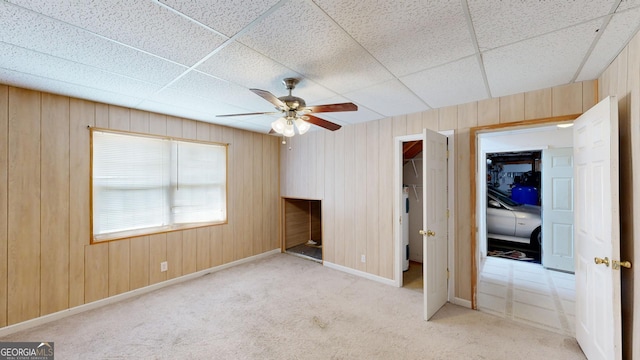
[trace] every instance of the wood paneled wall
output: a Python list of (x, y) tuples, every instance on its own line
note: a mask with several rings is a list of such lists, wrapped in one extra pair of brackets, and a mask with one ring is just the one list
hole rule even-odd
[(640, 177), (636, 170), (640, 169), (640, 33), (636, 35), (599, 78), (599, 98), (603, 99), (608, 96), (615, 95), (618, 100), (619, 117), (620, 185), (621, 243), (621, 259), (633, 262), (633, 269), (621, 269), (622, 291), (623, 359), (640, 359), (640, 310), (634, 309), (635, 299), (640, 299), (640, 276), (634, 276), (640, 264), (640, 245), (635, 244), (635, 239), (640, 239)]
[[(278, 163), (279, 139), (275, 137), (179, 118), (8, 86), (0, 84), (0, 328), (212, 267), (278, 248), (278, 203)], [(106, 128), (216, 142), (229, 143), (228, 164), (228, 224), (139, 237), (90, 245), (90, 142), (88, 126)], [(160, 272), (161, 261), (168, 261), (168, 272)]]
[[(281, 151), (281, 196), (322, 199), (324, 260), (392, 280), (394, 272), (393, 218), (393, 140), (397, 136), (421, 133), (423, 128), (439, 131), (455, 129), (455, 229), (455, 293), (458, 298), (471, 300), (471, 253), (470, 234), (471, 230), (469, 201), (470, 193), (470, 128), (483, 125), (497, 124), (580, 113), (594, 105), (596, 101), (596, 82), (595, 80), (437, 109), (348, 126), (336, 132), (315, 131), (302, 136), (291, 138), (285, 150)], [(365, 255), (366, 263), (361, 263), (361, 255)]]

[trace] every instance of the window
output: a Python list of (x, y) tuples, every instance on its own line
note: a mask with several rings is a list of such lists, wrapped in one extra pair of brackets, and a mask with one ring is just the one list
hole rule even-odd
[(92, 211), (93, 241), (99, 241), (226, 222), (226, 172), (227, 146), (219, 144), (183, 141), (166, 138), (143, 136), (92, 129)]

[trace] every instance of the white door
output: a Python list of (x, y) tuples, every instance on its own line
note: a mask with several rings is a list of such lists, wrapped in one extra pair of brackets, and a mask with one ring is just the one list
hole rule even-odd
[(613, 269), (613, 260), (619, 260), (620, 238), (618, 176), (618, 119), (617, 98), (608, 97), (579, 117), (574, 123), (575, 222), (574, 227), (575, 236), (576, 312), (576, 339), (589, 360), (603, 359), (612, 360), (621, 358), (621, 314), (620, 271)]
[(542, 237), (542, 265), (547, 268), (570, 272), (574, 272), (574, 251), (573, 220), (574, 216), (573, 205), (573, 148), (554, 148), (543, 150), (542, 155)]
[(424, 291), (424, 314), (425, 320), (429, 320), (447, 301), (447, 261), (448, 257), (447, 230), (447, 139), (444, 135), (425, 129), (423, 133), (423, 227), (420, 233), (423, 235), (423, 269)]

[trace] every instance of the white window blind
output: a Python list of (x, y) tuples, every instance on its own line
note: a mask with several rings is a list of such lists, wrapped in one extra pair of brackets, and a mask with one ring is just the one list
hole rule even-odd
[(125, 235), (150, 233), (188, 226), (188, 224), (217, 223), (226, 221), (226, 146), (222, 145), (190, 142), (94, 130), (92, 134), (93, 148), (92, 170), (93, 206), (93, 228), (94, 240), (117, 238), (119, 234)]

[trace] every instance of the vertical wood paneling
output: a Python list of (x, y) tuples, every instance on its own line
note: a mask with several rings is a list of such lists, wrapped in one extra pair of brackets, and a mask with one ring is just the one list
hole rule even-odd
[(407, 130), (406, 117), (404, 116), (397, 116), (392, 118), (393, 133), (394, 137), (398, 136), (402, 136), (407, 134)]
[(524, 119), (524, 94), (522, 93), (512, 95), (500, 97), (499, 122), (502, 123), (507, 123), (511, 122), (520, 121)]
[(196, 267), (197, 271), (206, 269), (211, 267), (211, 234), (210, 227), (205, 227), (196, 229), (196, 247), (197, 251), (196, 260)]
[(183, 275), (182, 267), (183, 269), (183, 249), (182, 245), (183, 237), (183, 232), (171, 232), (166, 234), (166, 253), (168, 269), (166, 273), (166, 278), (170, 279), (176, 278)]
[(378, 210), (379, 206), (380, 178), (379, 155), (379, 141), (380, 121), (376, 121), (366, 122), (366, 150), (367, 154), (366, 159), (366, 192), (367, 196), (366, 203), (366, 220), (367, 224), (366, 229), (367, 248), (366, 257), (366, 268), (367, 272), (378, 275), (379, 273), (379, 247), (380, 237), (378, 225), (379, 223)]
[(95, 126), (95, 103), (71, 98), (70, 103), (70, 131), (69, 150), (70, 154), (69, 169), (69, 229), (70, 233), (69, 256), (69, 307), (79, 306), (85, 302), (85, 261), (94, 259), (85, 257), (85, 246), (90, 244), (90, 188), (89, 184), (90, 170), (90, 133), (86, 126)]
[(181, 137), (179, 138), (184, 138), (187, 136), (183, 136), (183, 124), (182, 119), (175, 117), (171, 116), (167, 116), (166, 119), (166, 135), (170, 136)]
[[(274, 230), (280, 218), (272, 216), (275, 212), (276, 216), (278, 212), (273, 209), (271, 205), (276, 197), (273, 196), (274, 190), (278, 190), (277, 175), (279, 170), (276, 166), (274, 171), (274, 166), (263, 166), (261, 175), (262, 183), (262, 195), (260, 211), (261, 227), (261, 252), (265, 252), (278, 247), (274, 242), (276, 234)], [(264, 164), (269, 164), (269, 159), (273, 159), (279, 156), (273, 145), (273, 139), (266, 136), (262, 142), (262, 160)]]
[(367, 204), (367, 185), (368, 181), (367, 174), (367, 127), (365, 122), (354, 126), (355, 130), (355, 172), (356, 186), (354, 190), (355, 194), (355, 220), (356, 254), (356, 269), (362, 271), (367, 271), (366, 262), (361, 262), (361, 256), (367, 254), (367, 218), (366, 214)]
[(130, 131), (134, 132), (143, 133), (150, 133), (150, 114), (147, 112), (135, 109), (130, 109)]
[(574, 114), (578, 114), (582, 112), (582, 83), (574, 83), (572, 84), (551, 88), (552, 94), (552, 116), (558, 116)]
[(457, 128), (457, 121), (458, 117), (457, 110), (458, 106), (451, 106), (439, 109), (439, 113), (438, 122), (439, 124), (438, 131), (449, 130)]
[(319, 199), (325, 199), (324, 187), (325, 177), (318, 174), (324, 174), (325, 160), (325, 156), (326, 145), (325, 138), (328, 136), (332, 136), (329, 132), (323, 131), (318, 131), (317, 134), (314, 134), (314, 147), (311, 149), (315, 149), (315, 153), (313, 157), (316, 163), (315, 173), (316, 175), (313, 181), (315, 182), (318, 190), (316, 192), (314, 198)]
[(407, 130), (408, 134), (415, 134), (422, 133), (423, 125), (422, 117), (422, 113), (412, 113), (414, 114), (409, 114), (406, 116)]
[(149, 118), (149, 133), (156, 135), (167, 135), (167, 124), (166, 115), (163, 115), (154, 113), (150, 113)]
[(130, 271), (130, 242), (129, 239), (109, 242), (108, 262), (109, 270), (108, 269), (109, 296), (113, 296), (130, 290), (130, 281), (129, 277)]
[(8, 128), (9, 90), (8, 86), (0, 85), (0, 327), (7, 326), (7, 295), (3, 296), (2, 294), (8, 294), (7, 286), (8, 266), (8, 256), (7, 251), (8, 241), (7, 237), (8, 205), (8, 138), (9, 132)]
[[(253, 181), (248, 184), (252, 190), (250, 201), (249, 202), (253, 205), (250, 206), (252, 230), (251, 234), (252, 242), (252, 255), (256, 255), (262, 253), (262, 244), (264, 240), (265, 234), (263, 234), (261, 216), (262, 212), (263, 190), (263, 181)], [(251, 137), (251, 140), (253, 152), (253, 163), (251, 169), (251, 179), (262, 179), (263, 153), (262, 141), (263, 135), (256, 133), (250, 134), (246, 134)]]
[(122, 107), (113, 105), (109, 105), (108, 109), (109, 111), (109, 127), (110, 129), (126, 131), (130, 130), (130, 110)]
[(194, 121), (186, 119), (182, 119), (182, 137), (186, 139), (190, 139), (194, 140), (197, 139), (197, 123)]
[(69, 174), (70, 149), (69, 98), (45, 93), (42, 96), (41, 147), (41, 173), (47, 180), (41, 182), (41, 209), (40, 226), (41, 230), (40, 245), (41, 250), (40, 265), (41, 269), (46, 269), (41, 273), (40, 316), (69, 308), (69, 229)]
[[(424, 128), (435, 131), (438, 131), (440, 126), (439, 121), (439, 110), (437, 109), (433, 109), (422, 112), (422, 116), (423, 128)], [(421, 130), (420, 133), (422, 132)]]
[(84, 287), (85, 291), (84, 298), (85, 302), (88, 303), (109, 297), (109, 243), (100, 243), (92, 245), (86, 245), (84, 252), (85, 256), (84, 279), (85, 282)]
[(462, 129), (469, 128), (477, 126), (478, 112), (478, 102), (472, 102), (458, 106), (457, 121), (457, 128)]
[(323, 260), (333, 263), (335, 263), (335, 259), (336, 233), (335, 228), (336, 224), (335, 217), (335, 209), (336, 205), (335, 192), (335, 162), (336, 158), (335, 147), (335, 140), (336, 138), (334, 133), (325, 134), (324, 175), (325, 180), (324, 185), (324, 192), (325, 196), (322, 202), (322, 216), (323, 250)]
[(394, 269), (393, 265), (395, 261), (394, 250), (393, 225), (393, 199), (394, 195), (399, 189), (394, 189), (394, 172), (386, 169), (393, 169), (393, 154), (392, 123), (391, 119), (380, 120), (379, 139), (379, 167), (380, 179), (378, 217), (379, 247), (379, 262), (380, 264), (379, 275), (389, 279), (393, 279), (394, 273)]
[(160, 234), (154, 234), (149, 237), (149, 285), (167, 280), (167, 272), (161, 272), (160, 263), (167, 260), (167, 234), (164, 233)]
[[(363, 186), (364, 180), (359, 181), (356, 177), (356, 163), (355, 154), (356, 134), (354, 126), (348, 126), (340, 130), (344, 132), (344, 182), (345, 186), (344, 203), (344, 219), (345, 223), (344, 236), (344, 248), (345, 253), (344, 265), (350, 268), (356, 268), (356, 240), (357, 236), (355, 228), (356, 210), (356, 199), (355, 195), (357, 187)], [(404, 125), (406, 130), (406, 121), (402, 121)]]
[(99, 128), (109, 128), (109, 106), (105, 104), (99, 103), (95, 103), (95, 126)]
[(592, 107), (598, 103), (597, 94), (597, 83), (596, 79), (591, 81), (586, 81), (582, 83), (583, 96), (582, 103), (582, 112), (585, 112)]
[(221, 225), (219, 226), (214, 226), (210, 227), (209, 232), (210, 237), (209, 242), (210, 242), (209, 251), (210, 266), (213, 267), (218, 266), (223, 264), (223, 250), (222, 248), (223, 244), (223, 240), (222, 236), (223, 232), (223, 226)]
[(150, 273), (150, 244), (149, 235), (130, 239), (130, 263), (129, 267), (130, 271), (130, 290), (144, 287), (149, 285)]
[(13, 324), (39, 316), (40, 306), (40, 278), (41, 274), (40, 261), (41, 252), (40, 243), (40, 211), (41, 205), (40, 196), (41, 174), (40, 143), (41, 94), (39, 92), (9, 87), (8, 138), (9, 151), (8, 162), (8, 284), (7, 301), (8, 324)]
[(491, 125), (500, 123), (500, 98), (493, 98), (491, 99), (482, 100), (478, 102), (478, 114), (477, 125), (480, 126)]
[(552, 90), (547, 88), (548, 89), (544, 89), (525, 93), (525, 115), (524, 120), (537, 119), (544, 118), (552, 116)]
[(469, 214), (471, 213), (470, 200), (470, 161), (476, 161), (470, 158), (470, 133), (469, 129), (462, 129), (457, 131), (455, 136), (456, 156), (455, 169), (456, 167), (455, 192), (456, 206), (455, 210), (456, 214), (455, 239), (455, 292), (457, 297), (464, 299), (471, 299), (471, 245), (470, 239), (471, 227), (476, 225), (469, 222)]
[(197, 229), (182, 230), (182, 275), (186, 275), (195, 272), (197, 269)]
[(235, 158), (236, 146), (234, 138), (234, 131), (230, 128), (225, 128), (222, 130), (224, 142), (229, 143), (227, 156), (228, 160), (227, 175), (227, 200), (228, 224), (224, 225), (223, 230), (222, 241), (223, 263), (228, 263), (235, 260), (235, 230), (235, 215), (234, 202), (236, 191), (236, 180), (235, 171), (236, 165)]
[[(240, 216), (242, 216), (243, 232), (241, 257), (243, 258), (253, 255), (253, 225), (254, 219), (252, 215), (253, 203), (254, 198), (253, 193), (253, 182), (248, 182), (242, 185), (241, 190), (241, 197), (237, 197), (242, 199), (241, 207), (242, 211)], [(243, 144), (244, 157), (241, 161), (242, 166), (242, 179), (255, 179), (252, 170), (256, 154), (254, 152), (254, 147), (249, 136), (243, 131), (241, 135), (244, 139)]]
[(335, 140), (334, 149), (335, 147), (334, 160), (334, 195), (334, 223), (335, 221), (334, 234), (334, 261), (336, 264), (345, 265), (345, 230), (347, 226), (345, 216), (345, 192), (348, 191), (345, 187), (345, 161), (344, 157), (345, 151), (345, 135), (344, 131), (337, 131), (334, 136)]

